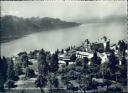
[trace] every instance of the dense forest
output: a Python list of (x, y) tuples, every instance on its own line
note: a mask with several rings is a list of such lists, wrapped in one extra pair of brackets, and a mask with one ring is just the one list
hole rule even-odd
[(30, 34), (34, 32), (45, 31), (55, 29), (66, 28), (80, 25), (79, 23), (71, 22), (62, 21), (62, 20), (55, 18), (57, 19), (53, 18), (46, 17), (42, 18), (36, 17), (28, 18), (24, 18), (8, 15), (6, 16), (1, 17), (1, 42), (5, 42), (13, 39), (21, 37), (25, 35)]

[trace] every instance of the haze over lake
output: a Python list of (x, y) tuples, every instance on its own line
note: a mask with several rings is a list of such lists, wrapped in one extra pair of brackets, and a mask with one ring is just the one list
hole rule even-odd
[(126, 24), (123, 23), (125, 22), (112, 22), (110, 23), (98, 23), (82, 24), (82, 25), (70, 28), (55, 30), (48, 31), (44, 31), (36, 33), (31, 34), (24, 37), (10, 42), (4, 43), (1, 44), (1, 55), (4, 56), (11, 56), (15, 55), (20, 52), (25, 51), (29, 52), (30, 51), (34, 51), (32, 50), (44, 48), (46, 50), (50, 50), (48, 51), (54, 52), (57, 48), (60, 49), (65, 48), (71, 45), (75, 45), (77, 46), (83, 41), (86, 39), (88, 39), (92, 42), (98, 41), (96, 40), (100, 38), (103, 36), (107, 36), (111, 41), (111, 43), (115, 43), (119, 41), (117, 40), (121, 40), (125, 38), (126, 38)]

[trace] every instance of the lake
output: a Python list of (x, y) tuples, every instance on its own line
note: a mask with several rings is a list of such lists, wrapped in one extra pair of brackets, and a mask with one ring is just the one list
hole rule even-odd
[(117, 43), (119, 39), (120, 40), (126, 38), (126, 34), (127, 26), (122, 22), (113, 22), (111, 23), (95, 23), (85, 24), (75, 27), (63, 29), (47, 31), (44, 31), (36, 33), (31, 34), (26, 36), (19, 39), (14, 40), (6, 43), (2, 43), (1, 46), (1, 55), (4, 56), (11, 56), (15, 55), (20, 52), (22, 51), (26, 51), (28, 52), (36, 49), (40, 50), (39, 49), (43, 48), (52, 52), (56, 50), (57, 48), (60, 49), (65, 48), (71, 45), (78, 45), (83, 41), (86, 39), (88, 39), (92, 42), (98, 41), (96, 40), (100, 38), (103, 36), (107, 36), (111, 41), (111, 43)]

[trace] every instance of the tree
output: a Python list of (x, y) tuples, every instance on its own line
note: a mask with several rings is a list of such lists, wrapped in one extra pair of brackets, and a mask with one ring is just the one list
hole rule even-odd
[(106, 42), (106, 45), (105, 52), (109, 52), (110, 48), (110, 40)]
[(103, 79), (111, 79), (111, 71), (109, 67), (109, 63), (108, 62), (104, 62), (106, 63), (101, 64), (100, 69), (101, 74), (102, 72), (101, 76), (102, 74)]
[(57, 51), (56, 49), (55, 54), (57, 54), (58, 55), (60, 51), (59, 50), (57, 47)]
[(74, 71), (75, 70), (70, 70), (67, 74), (67, 78), (70, 80), (76, 80), (78, 76), (78, 72)]
[(27, 55), (23, 55), (22, 58), (23, 66), (24, 68), (28, 67), (29, 64), (28, 57)]
[(93, 89), (97, 89), (98, 85), (98, 82), (97, 82), (93, 80), (92, 81), (90, 85), (92, 88)]
[(109, 87), (112, 83), (110, 80), (105, 80), (104, 83), (107, 87), (107, 91)]
[(26, 77), (31, 78), (35, 76), (35, 74), (34, 70), (29, 68), (28, 66), (26, 69), (26, 74), (25, 72)]
[(114, 93), (112, 92), (117, 93), (122, 93), (123, 91), (122, 86), (118, 84), (112, 84), (108, 87), (107, 91), (110, 93)]
[(84, 76), (82, 77), (80, 83), (79, 81), (80, 87), (84, 92), (85, 93), (87, 93), (85, 91), (90, 89), (90, 86), (92, 82), (92, 77), (91, 79), (90, 75), (86, 75), (88, 76)]
[(58, 88), (59, 86), (59, 81), (57, 77), (53, 74), (51, 74), (49, 79), (50, 85), (51, 87)]
[(21, 59), (22, 65), (24, 68), (28, 67), (29, 63), (30, 63), (28, 59), (28, 56), (26, 52), (21, 52), (18, 54), (20, 61)]
[(120, 76), (120, 80), (119, 80), (123, 85), (127, 85), (127, 61), (125, 57), (122, 57), (121, 62), (122, 65), (121, 65), (119, 70), (121, 74)]
[(76, 62), (76, 66), (82, 66), (82, 59), (78, 58), (77, 58), (75, 62)]
[(57, 71), (59, 67), (59, 62), (58, 64), (59, 59), (58, 58), (58, 54), (56, 53), (54, 54), (52, 54), (50, 66), (50, 71), (52, 72), (56, 72)]
[(42, 93), (45, 92), (43, 91), (45, 90), (41, 89), (47, 85), (47, 80), (44, 76), (40, 75), (36, 78), (38, 79), (35, 81), (36, 87), (39, 87), (40, 88)]
[(20, 64), (21, 63), (15, 63), (14, 67), (15, 75), (18, 76), (22, 74), (23, 74), (22, 68)]
[(62, 55), (64, 53), (64, 49), (62, 49), (61, 52)]
[(70, 56), (70, 60), (73, 62), (75, 62), (76, 58), (77, 58), (75, 54), (73, 54)]
[(110, 54), (109, 59), (109, 63), (110, 69), (114, 72), (116, 69), (116, 65), (119, 64), (119, 61), (117, 57), (115, 56), (114, 51), (111, 51)]
[(88, 45), (90, 42), (87, 38), (85, 41)]
[(15, 86), (15, 82), (12, 80), (8, 80), (5, 84), (6, 87), (9, 88), (14, 88)]
[(121, 65), (125, 65), (123, 66), (127, 65), (127, 61), (125, 57), (123, 56), (121, 60)]
[(49, 66), (47, 62), (46, 61), (46, 54), (44, 50), (43, 49), (39, 52), (38, 61), (38, 66), (39, 74), (43, 75), (47, 75), (49, 70)]
[(86, 87), (88, 87), (84, 84), (80, 84), (80, 88), (85, 92), (83, 93), (87, 93), (84, 91), (86, 91)]
[(49, 65), (51, 62), (51, 54), (50, 53), (46, 53), (46, 61)]
[(70, 50), (70, 47), (69, 47), (64, 50), (67, 52)]
[(90, 60), (86, 57), (85, 56), (82, 60), (82, 64), (84, 69), (86, 69), (89, 61)]
[(10, 80), (17, 80), (18, 78), (15, 74), (14, 68), (14, 64), (12, 59), (10, 58), (8, 58), (8, 64), (7, 75), (7, 79)]
[(125, 51), (127, 47), (127, 45), (123, 40), (118, 42), (119, 48), (119, 52), (121, 56), (125, 56)]
[(56, 78), (53, 78), (53, 84), (55, 88), (58, 88), (59, 86), (59, 82), (58, 78), (54, 77)]
[(75, 87), (72, 83), (68, 83), (67, 88), (68, 90), (72, 90), (73, 92), (74, 93), (74, 91), (78, 91), (78, 87)]
[(33, 59), (37, 59), (37, 55), (39, 52), (39, 50), (33, 50), (35, 51), (30, 51), (29, 56), (29, 58)]
[(48, 75), (49, 70), (49, 66), (47, 62), (44, 63), (39, 66), (38, 64), (39, 68), (40, 67), (39, 73), (43, 75)]
[(97, 64), (95, 65), (100, 65), (101, 63), (101, 58), (97, 56), (97, 52), (95, 51), (92, 58), (91, 59), (91, 64), (93, 65)]
[(0, 56), (0, 92), (3, 92), (4, 90), (4, 83), (6, 82), (7, 76), (7, 61), (5, 57), (1, 58)]

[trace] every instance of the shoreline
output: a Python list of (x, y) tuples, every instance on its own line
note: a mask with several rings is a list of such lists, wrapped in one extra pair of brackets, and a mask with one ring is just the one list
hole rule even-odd
[(43, 32), (47, 32), (48, 30), (48, 32), (53, 30), (66, 29), (79, 26), (82, 24), (79, 24), (74, 26), (62, 28), (49, 29), (45, 30), (37, 30), (37, 32), (28, 33), (23, 35), (19, 35), (8, 37), (1, 37), (0, 39), (0, 43), (6, 43), (19, 39), (27, 36), (33, 34)]

